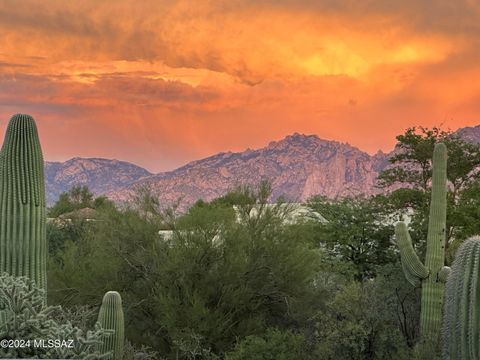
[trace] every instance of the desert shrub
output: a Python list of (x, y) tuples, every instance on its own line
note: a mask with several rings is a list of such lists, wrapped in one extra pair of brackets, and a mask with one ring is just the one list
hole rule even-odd
[(159, 357), (158, 353), (145, 346), (137, 346), (133, 345), (130, 341), (126, 341), (123, 349), (124, 353), (123, 359), (126, 360), (163, 360), (166, 358)]
[(172, 239), (159, 248), (155, 256), (156, 262), (152, 292), (144, 304), (162, 338), (164, 349), (172, 354), (177, 352), (179, 343), (185, 339), (185, 334), (193, 333), (201, 337), (202, 347), (220, 356), (232, 349), (237, 339), (254, 334), (260, 334), (269, 327), (276, 327), (280, 329), (301, 327), (301, 323), (322, 305), (322, 290), (315, 286), (314, 281), (320, 258), (320, 252), (311, 246), (312, 242), (295, 232), (286, 231), (287, 225), (282, 224), (282, 207), (262, 207), (257, 204), (255, 213), (252, 217), (251, 204), (241, 205), (239, 222), (223, 224), (221, 231), (213, 233), (207, 231), (210, 227), (208, 217), (215, 218), (216, 214), (207, 208), (200, 214), (198, 208), (195, 215), (201, 218), (201, 222), (191, 221), (189, 232), (181, 231), (175, 232)]
[(74, 220), (70, 222), (48, 222), (46, 228), (48, 243), (48, 250), (50, 257), (56, 258), (57, 253), (62, 252), (65, 248), (65, 244), (70, 241), (76, 243), (74, 242), (80, 241), (81, 237), (86, 233), (90, 224), (84, 220)]
[[(234, 197), (242, 200), (239, 210), (239, 220), (233, 221), (231, 205), (226, 206), (222, 201), (207, 206), (199, 204), (185, 216), (172, 224), (173, 232), (170, 239), (162, 239), (158, 232), (159, 222), (154, 211), (145, 212), (132, 209), (111, 209), (99, 211), (99, 222), (77, 242), (69, 242), (59, 254), (59, 259), (49, 267), (49, 301), (69, 307), (82, 304), (96, 306), (106, 290), (115, 289), (121, 293), (124, 300), (127, 338), (137, 345), (143, 344), (152, 347), (161, 356), (186, 360), (197, 347), (213, 355), (222, 356), (226, 352), (232, 350), (238, 338), (261, 333), (269, 327), (286, 328), (297, 328), (323, 305), (323, 288), (316, 286), (315, 279), (321, 255), (311, 237), (313, 232), (295, 230), (282, 222), (284, 207), (266, 206), (266, 197), (253, 192), (247, 195)], [(249, 215), (255, 206), (255, 215)]]
[(377, 359), (407, 359), (412, 357), (412, 348), (418, 336), (418, 320), (419, 304), (418, 291), (405, 282), (402, 273), (395, 265), (388, 265), (379, 269), (379, 273), (375, 279), (360, 282), (354, 281), (345, 281), (338, 287), (331, 286), (330, 295), (325, 311), (320, 312), (315, 320), (312, 344), (317, 357), (327, 360), (332, 359), (354, 359), (358, 360)]
[[(109, 336), (108, 332), (96, 326), (93, 330), (86, 331), (74, 326), (68, 320), (64, 323), (59, 323), (54, 320), (63, 310), (59, 307), (46, 306), (43, 291), (35, 286), (34, 282), (25, 277), (14, 277), (5, 273), (0, 275), (0, 310), (1, 314), (0, 329), (0, 341), (23, 341), (20, 346), (4, 347), (0, 348), (0, 356), (11, 358), (43, 358), (86, 359), (91, 360), (107, 358), (108, 354), (100, 354), (95, 349), (95, 345), (101, 342), (101, 336)], [(48, 341), (65, 341), (61, 346), (51, 346)], [(43, 345), (34, 342), (39, 340), (44, 340)]]
[(308, 355), (304, 353), (304, 344), (305, 340), (303, 336), (289, 331), (282, 331), (278, 329), (268, 329), (263, 335), (259, 336), (250, 335), (238, 343), (233, 351), (227, 354), (226, 360), (289, 360), (306, 359)]

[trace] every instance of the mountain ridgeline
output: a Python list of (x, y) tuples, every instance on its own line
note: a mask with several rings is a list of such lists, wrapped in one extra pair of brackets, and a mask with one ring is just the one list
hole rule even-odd
[[(128, 200), (138, 186), (147, 187), (154, 193), (158, 195), (162, 204), (168, 205), (178, 202), (182, 209), (199, 199), (210, 200), (224, 194), (236, 186), (242, 184), (257, 184), (264, 179), (268, 179), (273, 185), (273, 199), (283, 196), (290, 201), (301, 201), (318, 194), (332, 197), (363, 194), (370, 195), (380, 191), (375, 185), (378, 174), (388, 166), (389, 154), (379, 152), (373, 156), (348, 144), (320, 139), (314, 135), (303, 135), (295, 133), (279, 141), (272, 142), (263, 148), (235, 153), (231, 152), (220, 153), (207, 158), (191, 162), (173, 171), (151, 174), (146, 170), (133, 164), (116, 160), (75, 158), (62, 163), (46, 163), (47, 200), (50, 205), (57, 199), (59, 194), (77, 184), (86, 185), (97, 195), (106, 195), (113, 200), (121, 202)], [(469, 142), (480, 143), (480, 126), (461, 129), (457, 132)]]
[(315, 194), (322, 194), (331, 197), (363, 193), (370, 194), (375, 191), (374, 186), (376, 177), (388, 162), (385, 154), (371, 156), (350, 145), (320, 139), (316, 136), (308, 136), (295, 134), (257, 150), (249, 150), (237, 153), (228, 152), (215, 155), (201, 160), (195, 161), (173, 171), (158, 174), (139, 180), (127, 188), (111, 192), (108, 196), (117, 201), (127, 200), (136, 185), (148, 186), (154, 193), (159, 195), (162, 202), (169, 204), (181, 198), (180, 206), (191, 204), (200, 198), (209, 200), (222, 195), (238, 185), (243, 184), (255, 185), (265, 178), (271, 181), (273, 190), (272, 198), (283, 196), (292, 201), (303, 200)]
[(47, 202), (50, 206), (56, 201), (61, 193), (67, 191), (75, 185), (87, 185), (91, 191), (97, 195), (101, 195), (124, 188), (141, 179), (152, 175), (151, 173), (140, 167), (130, 163), (122, 161), (97, 158), (79, 158), (77, 157), (64, 162), (45, 162), (46, 195)]

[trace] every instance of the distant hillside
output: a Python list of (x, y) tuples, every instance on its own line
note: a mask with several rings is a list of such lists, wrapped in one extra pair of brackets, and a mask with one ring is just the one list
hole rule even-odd
[(377, 191), (374, 187), (376, 176), (388, 163), (387, 155), (380, 152), (372, 156), (352, 146), (334, 141), (323, 140), (313, 135), (294, 134), (260, 149), (234, 153), (230, 152), (222, 153), (200, 160), (192, 162), (176, 170), (155, 175), (142, 179), (123, 189), (110, 192), (109, 197), (120, 202), (127, 199), (137, 185), (147, 186), (160, 196), (161, 201), (167, 204), (182, 198), (182, 205), (188, 205), (200, 198), (207, 200), (220, 196), (239, 184), (257, 184), (263, 179), (271, 180), (273, 187), (273, 198), (283, 195), (294, 201), (304, 200), (313, 195), (320, 194), (331, 197), (360, 194), (371, 194)]
[(466, 141), (476, 144), (480, 144), (480, 125), (473, 127), (465, 127), (460, 129), (455, 132)]
[(74, 158), (64, 162), (45, 162), (46, 191), (47, 203), (51, 205), (56, 201), (61, 193), (67, 191), (74, 185), (87, 185), (92, 192), (98, 195), (103, 194), (123, 188), (144, 177), (151, 175), (148, 171), (140, 167), (130, 163), (122, 161), (96, 158)]
[[(279, 141), (272, 142), (263, 148), (236, 153), (230, 152), (222, 153), (203, 159), (191, 162), (175, 170), (152, 175), (146, 170), (133, 164), (116, 160), (75, 158), (63, 163), (46, 162), (47, 199), (50, 204), (56, 200), (61, 192), (66, 191), (76, 184), (86, 185), (96, 194), (106, 194), (115, 201), (126, 201), (138, 186), (146, 186), (160, 196), (160, 200), (165, 204), (172, 204), (181, 198), (181, 206), (185, 207), (200, 199), (209, 200), (222, 195), (236, 186), (242, 184), (257, 184), (263, 179), (271, 180), (273, 187), (273, 199), (283, 195), (293, 201), (301, 201), (317, 194), (325, 195), (329, 197), (363, 194), (369, 195), (379, 191), (375, 187), (375, 180), (379, 173), (388, 166), (389, 154), (379, 152), (372, 156), (348, 144), (321, 139), (314, 135), (293, 134)], [(456, 133), (470, 142), (480, 144), (480, 126), (459, 129)]]

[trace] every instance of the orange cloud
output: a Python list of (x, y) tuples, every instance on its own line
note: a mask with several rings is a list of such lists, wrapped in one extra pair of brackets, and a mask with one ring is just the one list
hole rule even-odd
[(272, 1), (143, 1), (141, 5), (130, 0), (69, 2), (0, 0), (0, 105), (1, 127), (14, 112), (30, 112), (39, 119), (47, 159), (64, 159), (71, 156), (95, 156), (116, 157), (136, 162), (154, 171), (171, 168), (193, 159), (220, 151), (260, 146), (293, 132), (315, 133), (322, 137), (349, 142), (371, 152), (391, 149), (396, 135), (409, 125), (444, 125), (454, 129), (460, 126), (477, 124), (480, 115), (479, 90), (478, 40), (480, 19), (479, 5), (467, 0), (450, 4), (423, 0), (351, 2), (346, 0), (296, 1), (290, 0)]

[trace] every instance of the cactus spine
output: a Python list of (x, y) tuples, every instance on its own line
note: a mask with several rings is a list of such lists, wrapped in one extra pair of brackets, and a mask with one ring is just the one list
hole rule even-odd
[(480, 253), (480, 236), (475, 236), (465, 241), (458, 250), (452, 266), (452, 270), (446, 283), (445, 300), (445, 310), (443, 327), (444, 349), (444, 358), (448, 360), (458, 359), (467, 360), (476, 360), (480, 359)]
[(449, 270), (444, 268), (445, 240), (447, 196), (447, 150), (445, 144), (439, 143), (434, 147), (433, 160), (432, 189), (428, 229), (425, 266), (419, 259), (413, 248), (410, 236), (406, 225), (400, 221), (396, 226), (395, 233), (401, 256), (402, 264), (407, 280), (413, 284), (421, 282), (422, 288), (420, 330), (423, 338), (435, 338), (441, 328), (444, 282)]
[(34, 119), (30, 115), (17, 114), (12, 117), (8, 125), (3, 146), (0, 153), (0, 272), (6, 272), (14, 276), (26, 276), (33, 280), (39, 288), (46, 290), (46, 258), (47, 254), (44, 170), (43, 156)]
[(124, 318), (121, 295), (115, 291), (109, 291), (104, 296), (99, 313), (98, 320), (103, 329), (114, 330), (113, 334), (105, 338), (103, 344), (99, 349), (101, 353), (105, 354), (112, 351), (111, 359), (116, 360), (121, 360), (123, 356), (124, 338)]

